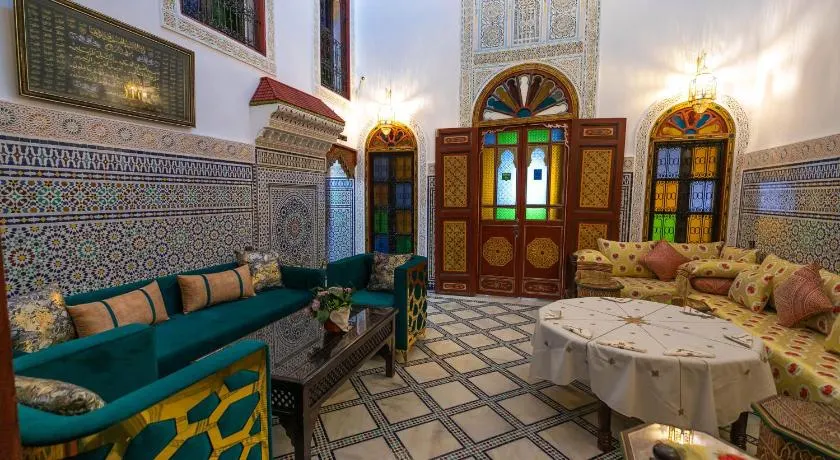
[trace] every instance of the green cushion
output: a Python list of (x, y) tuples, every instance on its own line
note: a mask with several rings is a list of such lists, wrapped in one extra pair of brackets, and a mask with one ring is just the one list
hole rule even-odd
[(309, 291), (281, 288), (265, 290), (254, 297), (213, 306), (185, 315), (175, 315), (169, 320), (154, 326), (157, 358), (160, 374), (166, 375), (187, 365), (192, 361), (214, 351), (302, 308), (310, 302), (312, 295)]
[(364, 290), (359, 290), (353, 293), (352, 300), (354, 304), (378, 307), (394, 307), (394, 296), (392, 292), (370, 291), (362, 289)]

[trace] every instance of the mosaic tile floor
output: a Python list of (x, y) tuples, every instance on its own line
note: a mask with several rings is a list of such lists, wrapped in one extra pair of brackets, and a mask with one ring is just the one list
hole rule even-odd
[[(567, 388), (528, 378), (531, 337), (538, 308), (546, 301), (489, 297), (469, 298), (433, 295), (429, 298), (427, 335), (411, 353), (406, 364), (397, 366), (394, 379), (384, 377), (384, 361), (378, 357), (365, 364), (323, 407), (313, 435), (313, 454), (322, 459), (424, 459), (435, 458), (458, 459), (621, 459), (620, 448), (604, 455), (596, 446), (597, 401), (586, 386), (577, 382)], [(293, 459), (293, 449), (281, 426), (274, 426), (273, 437), (275, 458)], [(613, 434), (632, 426), (634, 422), (619, 415), (613, 415)], [(748, 427), (750, 451), (754, 452), (758, 427), (757, 418), (751, 417)]]

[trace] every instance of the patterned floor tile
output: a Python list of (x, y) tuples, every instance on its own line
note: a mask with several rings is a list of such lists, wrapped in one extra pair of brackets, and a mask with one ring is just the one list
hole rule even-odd
[(490, 331), (490, 334), (501, 340), (507, 342), (519, 340), (526, 337), (525, 335), (512, 329), (508, 328), (503, 328), (505, 329), (501, 329)]
[(398, 432), (397, 435), (400, 440), (405, 446), (412, 458), (419, 459), (427, 459), (439, 456), (453, 451), (462, 447), (458, 440), (454, 438), (443, 424), (439, 421), (434, 421), (421, 425)]
[(445, 355), (465, 350), (461, 346), (451, 340), (447, 340), (443, 340), (429, 343), (428, 342), (425, 347), (429, 349), (437, 355)]
[(321, 413), (320, 418), (329, 440), (333, 441), (375, 429), (377, 426), (364, 404), (361, 404), (344, 409), (323, 413)]
[(428, 388), (425, 390), (438, 404), (441, 408), (446, 409), (477, 400), (478, 398), (462, 384), (459, 382), (452, 382)]
[(506, 313), (508, 310), (505, 309), (495, 305), (490, 306), (478, 308), (478, 309), (486, 314), (491, 315), (493, 315), (501, 313)]
[(457, 414), (451, 417), (454, 422), (475, 442), (480, 442), (492, 437), (497, 436), (515, 429), (512, 425), (506, 421), (488, 406), (481, 406), (481, 407)]
[(449, 315), (443, 314), (434, 314), (427, 316), (427, 320), (440, 325), (451, 323), (457, 320)]
[(481, 314), (471, 310), (461, 310), (453, 312), (454, 315), (462, 319), (471, 319), (476, 318), (481, 316)]
[(451, 367), (461, 374), (465, 374), (470, 372), (488, 367), (487, 363), (470, 353), (444, 359)]
[(489, 345), (496, 344), (497, 342), (483, 334), (476, 334), (472, 335), (464, 336), (459, 337), (459, 340), (474, 348), (478, 348)]
[(518, 377), (522, 380), (529, 384), (536, 384), (542, 381), (539, 379), (533, 379), (529, 376), (530, 368), (530, 363), (526, 363), (516, 366), (507, 368), (508, 371), (512, 373)]
[(373, 395), (408, 386), (402, 378), (396, 375), (392, 378), (387, 378), (381, 373), (364, 375), (361, 379), (362, 382), (367, 389), (369, 393)]
[(336, 404), (357, 399), (359, 398), (359, 396), (352, 384), (352, 382), (348, 380), (323, 404), (328, 405)]
[(475, 332), (473, 328), (464, 323), (453, 323), (445, 325), (440, 328), (451, 334), (456, 335), (468, 333)]
[(413, 365), (405, 367), (405, 371), (417, 382), (422, 384), (431, 381), (451, 376), (445, 369), (435, 362)]
[(387, 420), (393, 424), (424, 415), (429, 414), (431, 411), (421, 399), (414, 392), (410, 392), (376, 401), (377, 405)]
[(491, 372), (491, 373), (480, 375), (469, 379), (475, 386), (489, 396), (493, 396), (520, 388), (520, 386), (500, 373), (498, 372)]
[(586, 405), (598, 402), (596, 398), (572, 386), (564, 386), (552, 385), (552, 386), (542, 389), (541, 392), (564, 407), (569, 410), (574, 410)]
[(487, 451), (487, 455), (494, 460), (526, 459), (533, 460), (552, 459), (548, 455), (527, 438), (523, 438), (511, 443), (506, 444), (500, 447)]
[(571, 460), (583, 460), (588, 459), (601, 453), (597, 446), (597, 438), (592, 434), (579, 426), (573, 422), (567, 422), (542, 431), (538, 433), (545, 440)]
[(477, 328), (485, 330), (502, 326), (502, 324), (492, 319), (488, 318), (481, 318), (481, 319), (470, 321), (470, 325), (471, 324)]
[(367, 460), (372, 458), (385, 460), (396, 459), (391, 448), (388, 445), (384, 438), (379, 437), (373, 439), (355, 444), (333, 451), (336, 460)]
[(523, 358), (523, 357), (510, 349), (505, 347), (497, 347), (486, 350), (480, 352), (498, 364), (501, 364), (519, 360)]
[(524, 394), (503, 400), (498, 404), (524, 424), (527, 425), (558, 415), (558, 412), (531, 394)]
[(528, 318), (515, 314), (508, 314), (504, 315), (496, 316), (496, 318), (509, 324), (518, 324), (528, 322), (529, 320)]

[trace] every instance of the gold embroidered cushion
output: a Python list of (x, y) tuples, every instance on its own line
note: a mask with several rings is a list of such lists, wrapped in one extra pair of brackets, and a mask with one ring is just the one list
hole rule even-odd
[(279, 254), (275, 251), (260, 251), (246, 250), (244, 251), (235, 251), (236, 260), (239, 265), (248, 265), (252, 280), (252, 283), (256, 293), (269, 288), (283, 287), (282, 274), (279, 261)]
[(659, 280), (666, 281), (670, 281), (675, 278), (678, 267), (684, 263), (689, 262), (689, 259), (679, 253), (666, 241), (659, 241), (652, 250), (642, 257), (642, 261), (643, 265), (653, 272)]
[(85, 388), (70, 383), (55, 380), (15, 375), (15, 382), (16, 397), (18, 402), (29, 407), (60, 415), (80, 415), (104, 407), (105, 402), (99, 395)]
[(779, 324), (786, 327), (793, 327), (802, 321), (813, 316), (833, 311), (833, 307), (830, 301), (822, 289), (822, 281), (819, 274), (819, 267), (812, 264), (799, 269), (774, 289), (774, 295)]
[(718, 242), (708, 243), (671, 243), (672, 246), (681, 254), (691, 260), (710, 259), (719, 259), (724, 244), (723, 240)]
[(396, 255), (374, 252), (372, 268), (370, 278), (368, 284), (367, 289), (373, 291), (393, 291), (394, 287), (394, 278), (395, 270), (400, 266), (408, 262), (412, 258), (412, 254)]
[(638, 242), (624, 242), (612, 241), (599, 238), (598, 243), (599, 251), (611, 261), (613, 265), (612, 274), (616, 276), (628, 277), (655, 278), (653, 272), (643, 265), (641, 261), (646, 254), (651, 251), (657, 242), (656, 241)]
[(755, 312), (761, 312), (765, 307), (770, 297), (771, 285), (773, 278), (773, 274), (768, 274), (759, 270), (745, 270), (738, 274), (728, 293), (728, 298)]
[(68, 307), (67, 310), (72, 318), (76, 329), (80, 337), (85, 337), (121, 326), (134, 323), (147, 324), (155, 324), (169, 319), (158, 283), (154, 281), (139, 289), (124, 294), (98, 301)]
[(248, 265), (244, 265), (235, 269), (214, 273), (195, 275), (178, 275), (177, 279), (180, 289), (185, 314), (213, 305), (242, 298), (251, 297), (255, 295), (254, 289)]
[(757, 261), (757, 257), (758, 249), (747, 249), (728, 246), (724, 246), (721, 252), (720, 259), (737, 262), (742, 262), (755, 264)]
[(56, 344), (70, 340), (77, 336), (71, 319), (66, 310), (64, 298), (55, 286), (51, 286), (28, 294), (10, 298), (7, 305), (10, 324), (12, 347), (15, 350), (31, 353), (50, 346)]

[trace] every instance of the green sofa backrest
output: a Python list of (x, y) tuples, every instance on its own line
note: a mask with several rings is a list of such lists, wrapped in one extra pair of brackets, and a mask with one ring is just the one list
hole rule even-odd
[(99, 301), (135, 290), (157, 280), (160, 287), (167, 312), (170, 317), (174, 315), (183, 313), (183, 307), (180, 290), (177, 281), (177, 275), (191, 275), (212, 273), (236, 268), (237, 264), (233, 263), (223, 264), (161, 277), (139, 281), (70, 296), (65, 299), (68, 306), (78, 305), (93, 302)]

